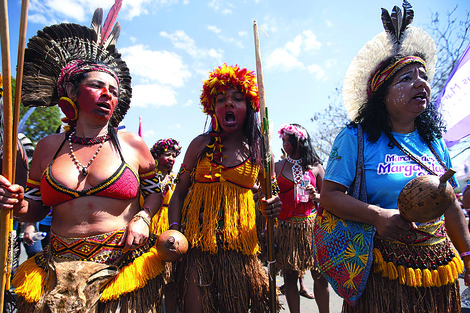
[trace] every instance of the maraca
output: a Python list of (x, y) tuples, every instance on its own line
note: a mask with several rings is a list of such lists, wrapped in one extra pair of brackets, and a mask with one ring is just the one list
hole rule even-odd
[(180, 232), (176, 230), (168, 230), (159, 235), (156, 245), (157, 250), (160, 257), (162, 261), (169, 262), (177, 261), (181, 259), (188, 249), (188, 242), (185, 236)]
[(453, 169), (449, 169), (440, 177), (433, 175), (427, 175), (419, 176), (413, 179), (406, 184), (401, 191), (398, 198), (398, 208), (402, 217), (409, 222), (417, 222), (422, 223), (435, 220), (442, 216), (455, 200), (455, 194), (451, 185), (447, 181), (456, 173)]

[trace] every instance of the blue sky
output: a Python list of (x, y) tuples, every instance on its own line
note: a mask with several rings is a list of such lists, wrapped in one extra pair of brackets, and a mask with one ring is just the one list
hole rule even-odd
[[(253, 32), (253, 20), (270, 36), (260, 32), (261, 53), (267, 106), (270, 110), (271, 128), (274, 133), (272, 144), (275, 156), (279, 157), (281, 144), (276, 132), (282, 124), (297, 122), (306, 127), (313, 136), (314, 125), (310, 120), (314, 113), (324, 110), (328, 103), (328, 97), (335, 94), (335, 88), (341, 88), (344, 75), (353, 57), (364, 44), (383, 29), (380, 18), (382, 6), (390, 11), (395, 4), (401, 7), (401, 0), (357, 1), (332, 0), (328, 1), (310, 0), (284, 1), (270, 0), (124, 0), (118, 19), (122, 27), (117, 46), (130, 69), (133, 80), (133, 96), (131, 107), (124, 121), (128, 131), (137, 132), (140, 115), (142, 119), (143, 136), (149, 148), (160, 138), (173, 137), (181, 142), (184, 151), (192, 139), (203, 131), (206, 118), (199, 105), (199, 97), (203, 79), (207, 77), (209, 71), (223, 63), (255, 69), (255, 60)], [(56, 23), (69, 22), (90, 26), (93, 11), (99, 6), (103, 8), (105, 16), (115, 0), (30, 0), (27, 39), (45, 26)], [(414, 25), (423, 28), (430, 24), (431, 12), (439, 12), (442, 16), (459, 4), (457, 17), (462, 17), (470, 8), (470, 2), (459, 0), (411, 0), (415, 15)], [(9, 18), (11, 55), (13, 67), (16, 62), (21, 0), (11, 0), (9, 4)], [(175, 167), (183, 160), (180, 155)]]

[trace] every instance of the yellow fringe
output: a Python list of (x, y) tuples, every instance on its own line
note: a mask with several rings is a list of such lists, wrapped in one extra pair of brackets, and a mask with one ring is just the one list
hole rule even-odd
[(423, 287), (431, 287), (433, 284), (432, 274), (430, 270), (428, 269), (424, 269), (423, 272)]
[(157, 250), (154, 245), (150, 250), (134, 260), (132, 263), (120, 270), (118, 275), (113, 278), (105, 287), (99, 301), (104, 302), (111, 300), (117, 300), (123, 295), (139, 289), (145, 286), (148, 281), (156, 277), (162, 273), (164, 269), (164, 263), (160, 260)]
[(381, 254), (379, 250), (375, 248), (373, 250), (373, 257), (374, 269), (374, 273), (381, 273), (383, 270), (384, 262)]
[(405, 285), (405, 284), (412, 287), (439, 287), (453, 282), (457, 279), (459, 274), (463, 272), (463, 263), (459, 257), (455, 257), (446, 265), (439, 266), (437, 270), (407, 268), (400, 264), (397, 268), (393, 262), (385, 262), (381, 253), (379, 250), (374, 248), (373, 250), (374, 266), (374, 273), (381, 273), (383, 277), (389, 278), (391, 280), (399, 279), (400, 284)]
[(416, 280), (415, 273), (413, 268), (406, 268), (406, 284), (411, 287), (415, 287), (416, 285)]
[(416, 285), (416, 287), (422, 287), (423, 285), (423, 275), (422, 270), (418, 268), (419, 269), (415, 269)]
[(388, 275), (389, 279), (394, 280), (396, 280), (398, 278), (398, 274), (396, 266), (392, 263), (394, 262), (388, 262), (387, 266), (388, 268)]
[[(256, 218), (255, 205), (251, 189), (240, 187), (232, 183), (225, 181), (226, 182), (198, 183), (194, 184), (193, 188), (187, 197), (186, 197), (182, 213), (186, 229), (185, 234), (191, 246), (199, 248), (204, 251), (209, 251), (216, 254), (218, 249), (217, 242), (217, 232), (219, 228), (219, 222), (223, 219), (223, 227), (220, 229), (223, 233), (224, 239), (227, 244), (227, 249), (241, 252), (246, 255), (253, 255), (259, 252), (258, 242), (256, 230)], [(202, 224), (200, 221), (200, 211), (202, 207), (204, 211)]]
[(36, 264), (34, 257), (27, 260), (20, 265), (15, 274), (13, 278), (12, 283), (16, 288), (15, 293), (24, 298), (27, 302), (31, 303), (38, 302), (40, 298), (44, 291), (44, 287), (46, 278), (46, 272)]
[(433, 284), (436, 287), (440, 287), (442, 286), (440, 278), (438, 271), (439, 270), (431, 270), (431, 272)]
[(404, 285), (405, 283), (406, 285), (406, 273), (405, 269), (403, 265), (399, 265), (398, 267), (399, 279), (400, 284)]

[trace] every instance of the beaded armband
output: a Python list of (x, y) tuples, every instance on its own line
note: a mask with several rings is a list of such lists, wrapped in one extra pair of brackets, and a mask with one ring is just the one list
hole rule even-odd
[(140, 187), (144, 198), (153, 193), (161, 193), (162, 191), (161, 186), (161, 182), (159, 176), (155, 174), (155, 171), (152, 171), (152, 172), (140, 175)]
[(176, 179), (174, 180), (175, 184), (179, 182), (180, 180), (180, 175), (184, 174), (185, 172), (189, 173), (191, 172), (187, 170), (185, 165), (183, 164), (181, 164), (180, 168), (177, 175)]
[(28, 178), (27, 180), (26, 187), (24, 193), (25, 200), (26, 199), (33, 200), (40, 203), (40, 204), (44, 206), (41, 195), (40, 186), (40, 182), (35, 181)]

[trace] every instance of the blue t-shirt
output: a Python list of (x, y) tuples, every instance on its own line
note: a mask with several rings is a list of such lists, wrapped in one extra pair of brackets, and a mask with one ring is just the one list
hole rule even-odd
[[(367, 134), (364, 132), (364, 164), (368, 203), (377, 205), (383, 208), (396, 209), (398, 196), (403, 187), (413, 178), (423, 175), (430, 175), (422, 167), (408, 157), (397, 146), (392, 149), (388, 146), (389, 138), (384, 134), (374, 143), (367, 140)], [(339, 133), (334, 142), (329, 158), (324, 179), (338, 183), (348, 188), (352, 183), (355, 177), (357, 157), (357, 128), (350, 128), (346, 127)], [(439, 175), (442, 175), (445, 171), (418, 132), (414, 132), (407, 134), (392, 133), (398, 143), (417, 157), (426, 165)], [(443, 140), (435, 140), (431, 144), (441, 159), (448, 168), (452, 166), (449, 154)]]

